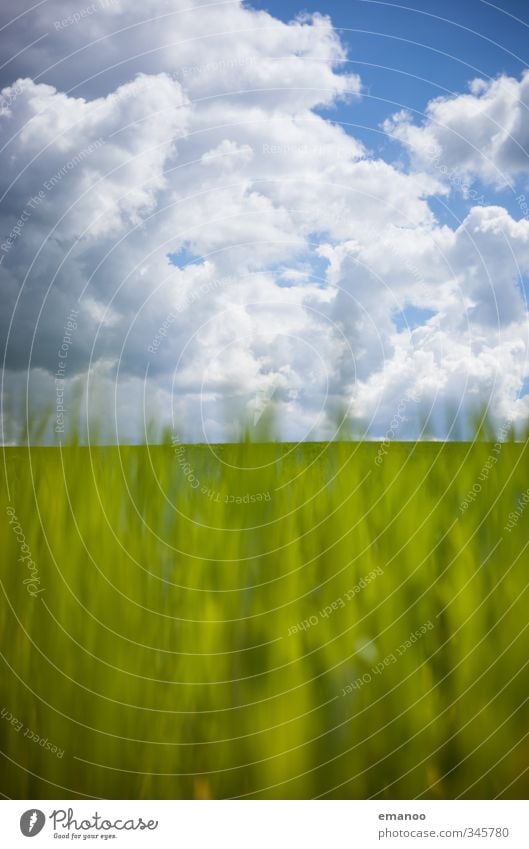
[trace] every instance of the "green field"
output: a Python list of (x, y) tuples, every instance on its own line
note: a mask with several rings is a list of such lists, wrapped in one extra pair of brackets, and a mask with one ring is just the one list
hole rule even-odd
[(379, 443), (183, 445), (167, 443), (153, 447), (5, 448), (0, 528), (2, 555), (1, 793), (10, 798), (370, 798), (526, 798), (529, 794), (529, 651), (529, 510), (524, 514), (529, 483), (527, 443), (393, 443), (382, 456)]

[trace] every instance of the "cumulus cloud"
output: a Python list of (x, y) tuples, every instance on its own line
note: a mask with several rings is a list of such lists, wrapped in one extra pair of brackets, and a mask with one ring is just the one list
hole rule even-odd
[(153, 74), (168, 72), (184, 84), (192, 99), (204, 99), (227, 92), (233, 100), (238, 95), (247, 104), (280, 102), (294, 111), (333, 102), (336, 96), (350, 96), (359, 93), (360, 83), (358, 75), (335, 72), (347, 55), (328, 17), (320, 14), (301, 16), (286, 25), (268, 13), (245, 8), (241, 2), (212, 4), (189, 0), (167, 3), (162, 0), (152, 0), (139, 4), (129, 0), (98, 0), (67, 10), (62, 0), (48, 0), (43, 4), (9, 0), (1, 5), (0, 22), (6, 31), (0, 54), (7, 81), (26, 74), (62, 89), (92, 96), (108, 93), (140, 73)]
[[(286, 438), (332, 435), (334, 410), (346, 408), (370, 434), (382, 435), (402, 398), (410, 398), (403, 436), (419, 433), (424, 409), (461, 402), (466, 410), (490, 398), (496, 415), (520, 418), (527, 412), (516, 396), (527, 373), (527, 313), (520, 281), (529, 271), (529, 220), (516, 221), (502, 206), (471, 207), (459, 227), (451, 228), (437, 221), (429, 197), (444, 190), (437, 175), (421, 163), (406, 171), (376, 157), (321, 109), (361, 94), (360, 79), (346, 72), (346, 52), (328, 18), (316, 14), (285, 23), (236, 3), (218, 5), (112, 2), (97, 1), (80, 17), (52, 0), (31, 10), (7, 2), (1, 12), (11, 36), (0, 115), (0, 293), (7, 366), (5, 391), (28, 385), (37, 406), (54, 408), (59, 350), (66, 345), (61, 378), (71, 412), (75, 388), (87, 378), (114, 404), (120, 436), (133, 440), (143, 424), (142, 406), (162, 420), (172, 419), (188, 438), (215, 440), (234, 434), (227, 409), (253, 420), (269, 402), (281, 410)], [(386, 128), (403, 142), (430, 132), (435, 119), (417, 129), (402, 115)], [(74, 329), (67, 329), (71, 309), (78, 311)], [(478, 100), (489, 94), (476, 90), (469, 96)]]
[(525, 71), (519, 80), (505, 75), (490, 80), (476, 79), (470, 84), (469, 92), (435, 99), (427, 105), (424, 121), (417, 125), (410, 112), (403, 110), (384, 123), (384, 130), (408, 147), (416, 168), (436, 171), (438, 176), (455, 173), (479, 178), (498, 187), (509, 185), (517, 176), (529, 174), (529, 71)]

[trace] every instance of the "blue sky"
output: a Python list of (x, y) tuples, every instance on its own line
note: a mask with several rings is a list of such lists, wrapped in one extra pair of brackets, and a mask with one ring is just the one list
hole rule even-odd
[(434, 410), (433, 433), (446, 436), (446, 417), (434, 411), (459, 408), (463, 418), (486, 404), (499, 429), (507, 420), (522, 428), (529, 415), (529, 322), (528, 318), (529, 232), (529, 198), (529, 10), (519, 1), (497, 7), (479, 0), (420, 3), (420, 10), (371, 0), (251, 3), (149, 0), (70, 6), (56, 0), (33, 6), (29, 0), (4, 0), (0, 13), (0, 84), (3, 98), (0, 113), (0, 334), (5, 354), (3, 398), (27, 394), (32, 410), (57, 405), (56, 365), (72, 308), (79, 314), (69, 343), (60, 396), (72, 400), (87, 381), (112, 403), (114, 431), (127, 441), (139, 438), (146, 408), (161, 424), (178, 421), (183, 437), (213, 442), (235, 435), (226, 407), (251, 420), (260, 398), (273, 398), (287, 439), (332, 436), (334, 409), (346, 409), (367, 438), (382, 437), (403, 399), (413, 398), (398, 437), (420, 437), (424, 411)]
[[(417, 121), (421, 119), (427, 103), (434, 98), (466, 91), (470, 80), (476, 77), (491, 79), (503, 74), (518, 77), (529, 64), (529, 18), (524, 0), (492, 4), (476, 0), (447, 0), (441, 4), (435, 0), (426, 0), (415, 6), (388, 0), (358, 0), (300, 3), (290, 0), (275, 2), (248, 2), (252, 8), (266, 10), (286, 22), (303, 12), (328, 14), (348, 49), (347, 67), (362, 76), (363, 94), (361, 102), (337, 103), (328, 114), (381, 156), (391, 161), (402, 155), (401, 148), (385, 137), (379, 126), (390, 114), (403, 107), (414, 111)], [(462, 211), (456, 197), (455, 212)], [(501, 201), (510, 203), (507, 191)]]
[[(349, 0), (345, 3), (331, 1), (324, 4), (317, 2), (299, 4), (290, 0), (275, 2), (253, 2), (248, 5), (256, 9), (268, 10), (276, 17), (288, 22), (302, 11), (327, 13), (349, 48), (351, 61), (356, 64), (368, 87), (373, 86), (383, 98), (400, 101), (404, 92), (406, 104), (421, 110), (427, 99), (442, 93), (442, 89), (453, 92), (461, 91), (468, 79), (474, 76), (492, 77), (500, 73), (519, 75), (529, 62), (527, 4), (522, 0), (494, 4), (473, 0), (446, 0), (441, 4), (435, 0), (425, 0), (416, 6), (385, 0)], [(393, 72), (383, 71), (384, 66), (424, 78), (426, 83), (407, 79), (404, 84)]]

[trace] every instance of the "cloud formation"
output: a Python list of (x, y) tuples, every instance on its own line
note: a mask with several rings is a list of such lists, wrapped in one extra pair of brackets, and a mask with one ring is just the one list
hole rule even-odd
[(524, 71), (519, 80), (505, 75), (487, 81), (478, 78), (471, 82), (467, 93), (435, 99), (428, 104), (423, 123), (417, 123), (409, 111), (403, 110), (384, 123), (385, 130), (409, 149), (415, 167), (421, 170), (435, 169), (437, 174), (457, 172), (471, 178), (477, 178), (497, 187), (509, 185), (517, 176), (527, 174), (529, 166), (529, 71)]
[(64, 370), (66, 405), (72, 408), (75, 386), (88, 374), (115, 410), (120, 437), (134, 439), (143, 426), (142, 406), (162, 420), (172, 418), (187, 438), (214, 440), (233, 435), (234, 411), (251, 419), (268, 398), (283, 415), (283, 435), (291, 439), (332, 434), (334, 410), (349, 408), (359, 427), (382, 436), (402, 398), (410, 398), (401, 436), (419, 434), (425, 412), (434, 407), (439, 436), (448, 430), (442, 411), (450, 405), (464, 413), (490, 401), (495, 417), (521, 420), (529, 410), (518, 394), (527, 373), (527, 311), (521, 282), (529, 270), (529, 219), (515, 220), (502, 205), (470, 206), (456, 228), (438, 221), (430, 198), (446, 198), (451, 189), (424, 156), (437, 144), (448, 160), (496, 186), (499, 170), (513, 178), (526, 171), (506, 141), (513, 136), (523, 145), (523, 104), (515, 108), (527, 78), (473, 86), (469, 99), (487, 115), (462, 126), (460, 97), (428, 104), (424, 126), (415, 126), (406, 114), (394, 117), (385, 129), (413, 153), (410, 169), (383, 161), (335, 121), (331, 109), (341, 98), (358, 108), (362, 81), (347, 71), (346, 52), (328, 18), (318, 15), (285, 23), (236, 3), (170, 5), (158, 0), (138, 5), (100, 2), (79, 18), (52, 1), (24, 14), (19, 5), (3, 4), (3, 24), (14, 14), (6, 71), (14, 75), (3, 91), (0, 116), (0, 277), (2, 337), (6, 342), (6, 392), (29, 383), (32, 401), (42, 407), (55, 405), (57, 359), (70, 309), (80, 309)]

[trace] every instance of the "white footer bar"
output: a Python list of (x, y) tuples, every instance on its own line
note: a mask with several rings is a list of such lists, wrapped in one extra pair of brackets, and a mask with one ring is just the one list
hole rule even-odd
[(186, 849), (291, 849), (326, 849), (330, 846), (359, 849), (374, 847), (430, 846), (437, 847), (477, 846), (510, 849), (529, 849), (529, 831), (526, 801), (438, 801), (434, 802), (372, 801), (77, 801), (51, 800), (13, 801), (0, 801), (0, 830), (2, 847), (27, 846), (42, 847), (74, 844), (123, 847), (182, 847)]

